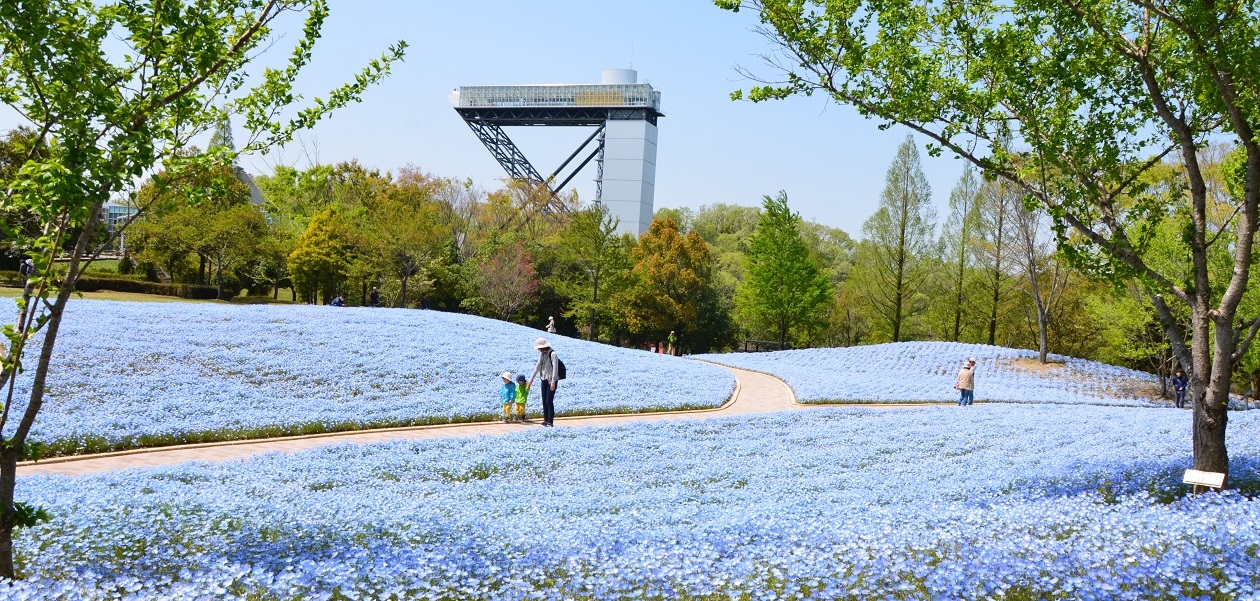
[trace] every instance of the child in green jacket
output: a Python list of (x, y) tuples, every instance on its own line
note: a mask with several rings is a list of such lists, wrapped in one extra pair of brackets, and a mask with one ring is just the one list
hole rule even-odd
[(516, 414), (516, 420), (522, 422), (526, 421), (526, 405), (527, 399), (530, 389), (526, 378), (523, 374), (519, 374), (516, 378), (515, 394)]

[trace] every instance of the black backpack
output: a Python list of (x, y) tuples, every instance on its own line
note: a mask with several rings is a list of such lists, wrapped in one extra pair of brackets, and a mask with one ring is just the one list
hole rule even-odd
[(556, 379), (557, 381), (566, 379), (566, 367), (563, 361), (557, 357), (557, 368)]

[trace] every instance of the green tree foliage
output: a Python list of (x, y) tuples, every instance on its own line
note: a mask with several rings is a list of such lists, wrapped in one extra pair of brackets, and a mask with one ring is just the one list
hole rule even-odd
[(305, 303), (328, 303), (342, 288), (348, 276), (354, 248), (350, 226), (336, 206), (330, 206), (315, 215), (293, 251), (288, 255), (288, 268), (292, 276), (296, 296)]
[(670, 219), (654, 219), (648, 231), (641, 235), (637, 245), (630, 251), (631, 267), (627, 288), (616, 295), (612, 302), (632, 338), (637, 341), (663, 341), (671, 330), (676, 332), (681, 347), (700, 351), (727, 343), (732, 335), (728, 307), (724, 307), (712, 284), (712, 256), (706, 241), (695, 232), (680, 233), (676, 224)]
[(1136, 285), (1130, 285), (1121, 290), (1114, 290), (1109, 294), (1099, 294), (1085, 298), (1085, 308), (1092, 322), (1098, 326), (1100, 345), (1095, 357), (1108, 363), (1152, 371), (1159, 376), (1163, 385), (1162, 395), (1168, 397), (1167, 382), (1174, 368), (1170, 345), (1153, 307), (1143, 291)]
[[(177, 176), (161, 171), (147, 182), (136, 195), (136, 204), (150, 208), (131, 229), (130, 242), (141, 260), (152, 262), (174, 281), (192, 282), (204, 285), (213, 280), (218, 288), (220, 299), (232, 298), (239, 290), (241, 281), (236, 272), (256, 261), (270, 233), (264, 217), (251, 203), (251, 190), (230, 166), (193, 164)], [(188, 258), (193, 254), (200, 260), (194, 280)], [(207, 273), (207, 266), (214, 276)]]
[(408, 285), (416, 278), (423, 280), (440, 260), (449, 240), (449, 232), (441, 225), (439, 204), (433, 199), (433, 185), (430, 178), (412, 167), (403, 170), (388, 191), (372, 199), (366, 210), (366, 247), (386, 273), (398, 280), (400, 287), (396, 305), (400, 307), (408, 306)]
[(776, 197), (765, 196), (757, 227), (748, 243), (746, 275), (739, 290), (737, 303), (743, 313), (750, 315), (754, 321), (766, 324), (776, 333), (781, 348), (786, 348), (789, 332), (794, 328), (811, 324), (820, 320), (821, 309), (831, 300), (832, 290), (831, 283), (812, 258), (799, 230), (800, 217), (789, 210), (787, 192), (780, 192)]
[(912, 319), (923, 313), (928, 303), (924, 286), (931, 274), (931, 259), (934, 253), (935, 210), (931, 204), (931, 191), (920, 165), (919, 155), (911, 137), (906, 137), (886, 175), (886, 184), (878, 211), (863, 224), (864, 241), (857, 248), (853, 277), (856, 289), (869, 305), (876, 322), (886, 327), (889, 340), (901, 342), (913, 328)]
[(214, 278), (218, 299), (230, 299), (237, 294), (244, 283), (239, 276), (232, 277), (260, 260), (270, 233), (265, 218), (256, 206), (246, 202), (218, 212), (209, 220), (204, 222), (200, 245), (214, 270)]
[[(63, 312), (86, 261), (100, 253), (97, 235), (103, 205), (160, 164), (173, 178), (194, 164), (230, 164), (233, 153), (226, 149), (204, 154), (186, 153), (191, 139), (212, 129), (226, 111), (241, 115), (252, 135), (242, 151), (259, 151), (291, 140), (296, 131), (308, 128), (331, 111), (355, 101), (403, 55), (401, 42), (343, 86), (295, 113), (287, 110), (297, 99), (293, 82), (308, 64), (328, 12), (324, 0), (306, 2), (237, 0), (192, 5), (181, 2), (95, 2), (84, 0), (0, 3), (0, 100), (26, 121), (39, 136), (0, 200), (0, 211), (27, 211), (37, 216), (40, 234), (17, 241), (35, 262), (32, 305), (23, 304), (16, 323), (5, 331), (10, 344), (3, 363), (3, 388), (21, 373), (30, 378), (30, 398), (16, 423), (10, 423), (11, 391), (0, 416), (0, 577), (14, 577), (11, 537), (16, 517), (13, 493), (15, 467), (40, 408)], [(274, 36), (271, 27), (282, 14), (302, 10), (307, 20), (286, 65), (260, 73), (257, 87), (245, 89), (247, 69)], [(41, 330), (44, 337), (35, 369), (21, 370), (28, 339)], [(67, 259), (64, 271), (51, 268), (60, 255)], [(227, 109), (212, 108), (227, 98)]]
[[(8, 190), (10, 185), (33, 151), (41, 155), (47, 151), (32, 147), (42, 143), (36, 131), (26, 126), (21, 126), (7, 132), (0, 140), (0, 190)], [(0, 265), (11, 270), (16, 270), (18, 265), (24, 257), (23, 249), (15, 244), (22, 239), (38, 235), (40, 226), (39, 216), (30, 211), (6, 205), (0, 213), (0, 221), (5, 229), (3, 236), (3, 255), (0, 255)]]
[[(1120, 282), (1132, 278), (1149, 290), (1159, 318), (1191, 380), (1194, 467), (1228, 474), (1227, 405), (1234, 365), (1246, 355), (1260, 327), (1260, 314), (1239, 314), (1256, 259), (1255, 240), (1260, 219), (1260, 105), (1260, 16), (1252, 3), (1107, 0), (1096, 2), (829, 2), (786, 0), (715, 0), (722, 9), (754, 9), (767, 36), (783, 51), (769, 62), (784, 70), (775, 77), (787, 84), (754, 87), (748, 97), (761, 100), (819, 92), (885, 124), (902, 123), (981, 168), (987, 177), (1014, 182), (1033, 203), (1049, 212), (1064, 258), (1085, 272)], [(1214, 228), (1200, 147), (1213, 137), (1237, 144), (1246, 184), (1235, 198), (1224, 231)], [(1181, 246), (1191, 266), (1188, 280), (1178, 280), (1146, 260), (1143, 253), (1155, 227), (1169, 219), (1182, 226)], [(1144, 176), (1169, 155), (1179, 156), (1177, 203), (1152, 192)], [(1233, 268), (1215, 279), (1211, 259), (1222, 248)], [(1189, 328), (1177, 320), (1172, 304), (1190, 308)]]
[(694, 221), (696, 217), (696, 212), (688, 207), (679, 207), (675, 208), (667, 207), (657, 208), (653, 216), (656, 219), (668, 219), (674, 221), (677, 225), (680, 232), (685, 233), (690, 232)]
[(275, 166), (272, 174), (256, 177), (255, 182), (264, 197), (264, 208), (280, 233), (295, 240), (305, 231), (312, 217), (331, 203), (330, 181), (333, 170), (332, 165), (316, 165), (303, 171), (286, 165)]
[(988, 345), (998, 344), (999, 324), (1006, 321), (1014, 306), (1010, 298), (1015, 279), (1012, 274), (1015, 257), (1010, 233), (1013, 221), (1012, 213), (1021, 200), (1014, 185), (1006, 181), (987, 181), (982, 185), (979, 195), (976, 235), (972, 242), (980, 281), (973, 303), (985, 326)]
[(940, 238), (941, 254), (946, 273), (946, 294), (941, 295), (949, 310), (950, 322), (947, 338), (956, 342), (960, 340), (965, 326), (964, 318), (969, 307), (968, 298), (972, 290), (974, 254), (973, 249), (980, 218), (979, 184), (972, 168), (967, 166), (951, 193), (949, 201), (950, 213), (943, 227)]
[(573, 319), (585, 321), (585, 333), (589, 340), (597, 340), (600, 324), (609, 324), (613, 322), (609, 299), (623, 284), (629, 265), (629, 250), (635, 243), (630, 235), (618, 235), (619, 220), (610, 213), (606, 205), (597, 204), (576, 213), (560, 238), (559, 250), (561, 263), (568, 266), (567, 272), (559, 276), (558, 286), (571, 303), (563, 316)]

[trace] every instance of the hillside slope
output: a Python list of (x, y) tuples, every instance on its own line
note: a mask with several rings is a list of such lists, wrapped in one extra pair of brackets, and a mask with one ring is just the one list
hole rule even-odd
[(964, 360), (976, 357), (976, 401), (1047, 403), (1072, 403), (1145, 406), (1159, 403), (1159, 381), (1147, 373), (1081, 359), (1052, 355), (1049, 365), (1039, 365), (1034, 351), (976, 344), (941, 342), (905, 342), (842, 348), (807, 349), (761, 353), (739, 353), (695, 356), (706, 361), (773, 374), (789, 383), (801, 402), (920, 402), (957, 401), (958, 393), (952, 388)]
[[(66, 453), (200, 441), (430, 423), (489, 420), (499, 415), (499, 374), (504, 371), (531, 373), (538, 359), (533, 340), (546, 333), (518, 325), (472, 316), (429, 311), (315, 306), (244, 306), (185, 303), (149, 303), (75, 300), (68, 307), (45, 402), (32, 436)], [(555, 336), (551, 343), (567, 366), (568, 378), (560, 384), (556, 403), (558, 415), (683, 409), (720, 406), (734, 389), (734, 378), (721, 368), (682, 359)], [(530, 393), (529, 412), (535, 416), (542, 406), (538, 389)], [(29, 349), (28, 365), (39, 352)]]

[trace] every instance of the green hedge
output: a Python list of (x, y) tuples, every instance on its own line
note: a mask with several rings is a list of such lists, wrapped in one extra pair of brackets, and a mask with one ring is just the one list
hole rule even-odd
[[(76, 283), (76, 290), (80, 292), (95, 292), (105, 290), (121, 292), (157, 295), (193, 299), (217, 299), (217, 287), (186, 284), (169, 284), (157, 282), (151, 282), (133, 278), (121, 277), (80, 276)], [(0, 271), (0, 283), (21, 288), (25, 283), (25, 278), (15, 271)]]

